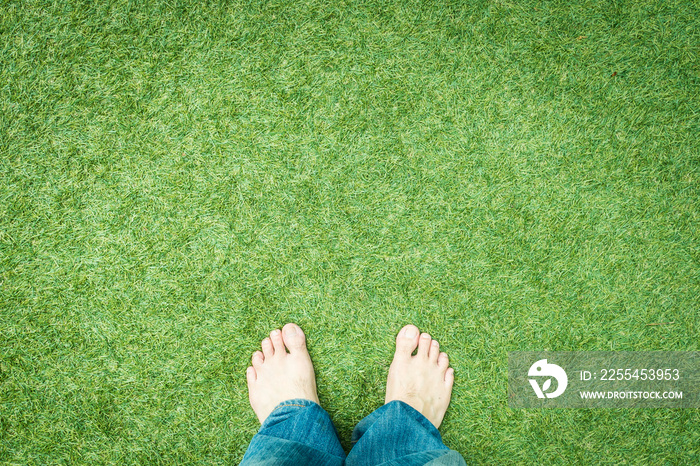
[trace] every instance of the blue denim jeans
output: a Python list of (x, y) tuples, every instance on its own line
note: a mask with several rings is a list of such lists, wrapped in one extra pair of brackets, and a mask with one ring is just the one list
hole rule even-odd
[(282, 403), (274, 409), (253, 438), (244, 456), (241, 466), (263, 465), (292, 466), (304, 465), (315, 466), (363, 466), (466, 465), (461, 455), (445, 446), (437, 429), (420, 413), (405, 403), (398, 401), (393, 401), (379, 408), (359, 422), (352, 434), (352, 448), (347, 457), (338, 439), (337, 433), (326, 411), (312, 401), (301, 399), (293, 399)]

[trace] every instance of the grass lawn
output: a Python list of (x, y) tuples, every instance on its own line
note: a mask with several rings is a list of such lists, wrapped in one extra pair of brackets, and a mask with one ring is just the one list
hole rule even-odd
[(0, 1), (0, 464), (229, 464), (239, 462), (259, 423), (248, 405), (245, 372), (251, 354), (270, 330), (293, 320), (305, 330), (318, 377), (319, 395), (348, 449), (353, 425), (381, 404), (396, 331), (412, 322), (438, 339), (456, 371), (454, 398), (441, 429), (445, 442), (472, 463), (529, 463), (690, 464), (700, 462), (700, 414), (698, 409), (516, 410), (507, 407), (507, 352), (515, 350), (700, 350), (700, 3), (691, 0), (647, 1), (280, 1), (61, 1)]

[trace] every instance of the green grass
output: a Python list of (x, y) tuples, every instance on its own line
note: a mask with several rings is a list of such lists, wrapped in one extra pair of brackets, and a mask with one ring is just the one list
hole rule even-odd
[(511, 410), (506, 401), (508, 350), (700, 350), (700, 7), (696, 1), (385, 1), (235, 2), (48, 2), (24, 1), (0, 2), (0, 458), (2, 464), (228, 464), (238, 462), (258, 426), (248, 403), (244, 372), (252, 352), (271, 329), (295, 320), (307, 333), (322, 402), (336, 424), (346, 449), (354, 424), (381, 404), (394, 334), (410, 321), (437, 338), (457, 371), (453, 400), (441, 430), (447, 445), (461, 452), (469, 463), (573, 463), (688, 464), (700, 461), (700, 416), (697, 410)]

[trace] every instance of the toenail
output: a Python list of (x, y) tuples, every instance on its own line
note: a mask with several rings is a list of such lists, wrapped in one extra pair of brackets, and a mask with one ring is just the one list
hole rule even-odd
[(415, 337), (417, 334), (415, 327), (409, 327), (405, 332), (405, 337), (408, 338), (415, 338)]
[(263, 340), (262, 344), (267, 345), (271, 344), (270, 340), (267, 338)]
[(288, 326), (285, 330), (285, 334), (288, 336), (293, 336), (297, 334), (296, 326), (290, 325), (292, 326)]
[(279, 334), (279, 331), (280, 330), (276, 329), (272, 331), (271, 334), (273, 336), (277, 336), (275, 335)]
[(430, 339), (430, 335), (426, 333), (425, 333), (420, 336), (424, 339)]

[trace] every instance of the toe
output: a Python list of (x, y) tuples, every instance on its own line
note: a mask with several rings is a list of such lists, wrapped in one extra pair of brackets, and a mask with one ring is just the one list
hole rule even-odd
[(454, 369), (452, 368), (448, 368), (445, 374), (445, 383), (447, 387), (451, 390), (452, 387), (454, 382)]
[(270, 337), (272, 344), (274, 348), (274, 353), (279, 355), (286, 353), (282, 336), (280, 329), (276, 329), (271, 332)]
[(256, 351), (253, 355), (251, 359), (252, 365), (255, 369), (259, 369), (262, 365), (264, 361), (264, 356), (262, 352), (258, 351)]
[(437, 363), (438, 357), (440, 352), (439, 349), (439, 344), (437, 340), (432, 340), (431, 345), (429, 349), (429, 360), (433, 363)]
[(252, 386), (256, 379), (257, 378), (255, 369), (253, 367), (249, 366), (246, 371), (246, 376), (249, 386)]
[(265, 338), (262, 342), (261, 344), (263, 353), (265, 358), (270, 358), (274, 355), (274, 351), (272, 342), (271, 342), (270, 338)]
[(299, 326), (293, 323), (287, 323), (283, 328), (282, 333), (283, 337), (284, 345), (289, 349), (290, 353), (294, 353), (298, 351), (306, 350), (305, 337), (304, 333)]
[(418, 345), (419, 331), (417, 327), (413, 325), (407, 325), (400, 330), (396, 340), (396, 355), (409, 358)]
[(429, 350), (431, 345), (431, 336), (426, 333), (422, 333), (418, 345), (418, 351), (417, 355), (423, 358), (427, 359), (429, 354)]
[(446, 370), (449, 366), (449, 359), (446, 353), (442, 352), (441, 352), (438, 357), (437, 363), (439, 367), (443, 370)]

